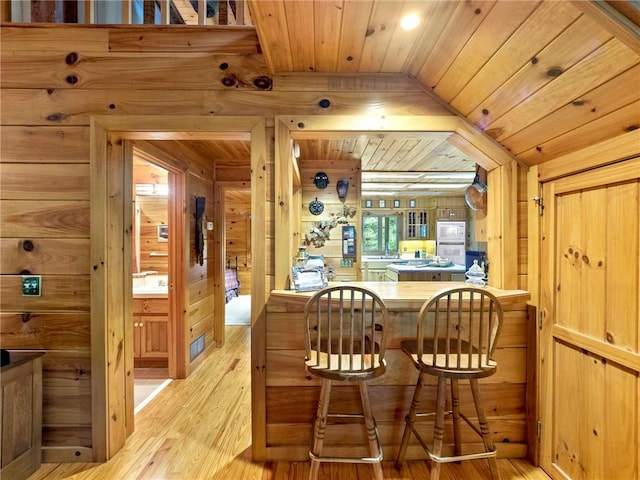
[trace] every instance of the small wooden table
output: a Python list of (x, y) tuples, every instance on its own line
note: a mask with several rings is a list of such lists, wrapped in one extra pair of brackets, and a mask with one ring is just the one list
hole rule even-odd
[(42, 352), (28, 352), (10, 351), (10, 363), (1, 367), (0, 374), (1, 391), (2, 398), (0, 416), (2, 451), (0, 477), (13, 480), (22, 480), (28, 477), (40, 467), (41, 461), (42, 412)]

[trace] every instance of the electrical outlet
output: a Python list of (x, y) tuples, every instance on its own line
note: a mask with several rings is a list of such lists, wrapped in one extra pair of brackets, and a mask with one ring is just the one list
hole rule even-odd
[(342, 258), (340, 262), (340, 266), (343, 267), (353, 267), (353, 259), (351, 258)]
[(22, 296), (41, 296), (41, 275), (23, 275), (22, 278)]

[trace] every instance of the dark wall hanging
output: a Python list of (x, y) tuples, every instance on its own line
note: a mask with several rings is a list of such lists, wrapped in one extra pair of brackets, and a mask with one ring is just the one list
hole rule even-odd
[(315, 186), (319, 189), (324, 189), (328, 186), (329, 182), (329, 180), (328, 175), (324, 172), (317, 172), (314, 178), (314, 182)]
[(322, 213), (324, 209), (324, 205), (316, 196), (315, 200), (310, 202), (309, 207), (309, 211), (314, 215), (318, 215)]
[(203, 220), (205, 211), (206, 199), (205, 197), (196, 197), (195, 202), (195, 245), (196, 259), (200, 266), (204, 264), (205, 237), (204, 230), (204, 224)]

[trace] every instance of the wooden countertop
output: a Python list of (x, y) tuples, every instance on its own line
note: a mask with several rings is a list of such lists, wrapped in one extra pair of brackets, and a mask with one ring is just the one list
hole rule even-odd
[[(417, 282), (407, 281), (405, 282), (347, 282), (346, 284), (369, 288), (381, 297), (386, 303), (388, 308), (394, 310), (417, 310), (429, 298), (442, 289), (456, 287), (470, 286), (462, 282)], [(529, 292), (522, 290), (507, 290), (499, 289), (489, 286), (483, 287), (498, 297), (503, 305), (515, 301), (520, 302), (529, 298)], [(316, 292), (296, 292), (292, 290), (272, 290), (271, 295), (273, 300), (281, 299), (288, 302), (305, 303)], [(343, 284), (340, 282), (330, 282), (330, 286)]]

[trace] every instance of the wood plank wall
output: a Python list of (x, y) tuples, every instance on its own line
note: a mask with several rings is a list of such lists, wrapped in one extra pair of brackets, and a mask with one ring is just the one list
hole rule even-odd
[[(356, 217), (347, 217), (349, 224), (356, 227), (356, 250), (360, 249), (361, 236), (360, 217), (362, 210), (360, 206), (360, 160), (343, 161), (314, 159), (306, 159), (299, 162), (299, 167), (302, 186), (301, 197), (302, 201), (301, 224), (301, 245), (305, 245), (309, 254), (319, 254), (324, 256), (325, 265), (334, 269), (336, 280), (353, 281), (358, 279), (358, 271), (360, 267), (355, 258), (351, 266), (341, 266), (342, 252), (342, 224), (336, 223), (335, 228), (330, 229), (329, 237), (323, 245), (306, 244), (304, 237), (321, 223), (331, 222), (336, 219), (343, 216), (344, 208), (356, 208)], [(336, 188), (339, 179), (346, 179), (350, 182), (344, 204), (339, 200)], [(327, 187), (323, 189), (317, 188), (313, 181), (317, 172), (325, 172), (330, 180)], [(313, 215), (309, 210), (309, 204), (316, 199), (324, 204), (324, 211), (319, 215)]]
[[(0, 242), (1, 346), (8, 348), (45, 351), (43, 379), (43, 445), (49, 461), (88, 461), (92, 460), (91, 419), (90, 280), (90, 206), (89, 202), (90, 122), (92, 115), (253, 115), (265, 117), (267, 141), (273, 141), (275, 115), (322, 115), (328, 112), (317, 104), (322, 97), (331, 99), (331, 114), (358, 115), (372, 106), (383, 107), (388, 115), (448, 115), (445, 109), (411, 80), (398, 75), (346, 76), (339, 78), (323, 75), (274, 77), (272, 90), (262, 91), (252, 84), (256, 77), (269, 76), (262, 55), (258, 54), (256, 34), (243, 30), (213, 36), (202, 30), (161, 30), (153, 27), (3, 26), (0, 33), (2, 67), (0, 75), (2, 101), (0, 141), (0, 191), (2, 227)], [(190, 256), (187, 271), (187, 321), (192, 337), (211, 331), (213, 265), (207, 261), (201, 266)], [(195, 195), (207, 197), (206, 215), (213, 218), (213, 188), (216, 179), (212, 162), (189, 156), (189, 152), (164, 141), (165, 160), (187, 171), (188, 215), (192, 219)], [(265, 292), (273, 289), (275, 265), (274, 224), (275, 208), (273, 142), (266, 158), (268, 186), (264, 216), (253, 216), (253, 221), (265, 222), (266, 234), (263, 247), (266, 261)], [(43, 276), (42, 297), (21, 297), (19, 274), (23, 269)], [(222, 85), (224, 76), (238, 80), (232, 88)], [(209, 256), (213, 239), (207, 237)], [(190, 235), (189, 251), (193, 253), (193, 239)], [(24, 249), (28, 239), (35, 248)], [(526, 286), (526, 274), (519, 285)], [(193, 232), (192, 220), (187, 229)]]

